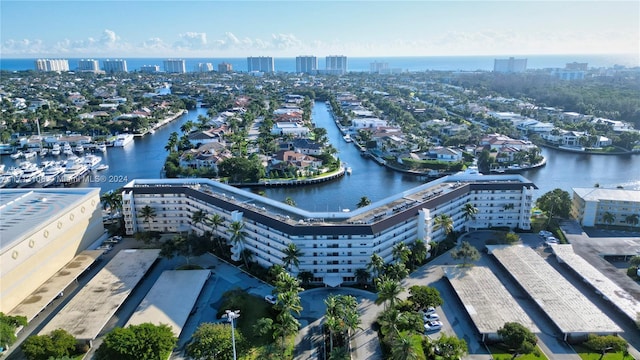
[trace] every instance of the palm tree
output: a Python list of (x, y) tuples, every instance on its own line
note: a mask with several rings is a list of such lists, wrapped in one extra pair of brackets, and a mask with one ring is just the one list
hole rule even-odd
[(640, 221), (640, 216), (637, 214), (632, 214), (625, 217), (625, 223), (629, 224), (631, 228), (635, 226), (637, 226)]
[(357, 204), (357, 208), (359, 208), (367, 206), (370, 204), (371, 204), (371, 200), (366, 196), (362, 196)]
[(418, 360), (418, 355), (414, 346), (411, 341), (411, 337), (405, 333), (401, 333), (396, 338), (395, 336), (391, 345), (391, 360)]
[(412, 268), (417, 264), (419, 264), (426, 260), (427, 255), (428, 251), (425, 242), (421, 239), (416, 239), (410, 246), (410, 263)]
[(408, 260), (409, 260), (410, 250), (404, 242), (400, 242), (395, 245), (392, 250), (392, 255), (393, 253), (394, 259), (398, 262), (407, 264)]
[(222, 216), (216, 213), (212, 215), (205, 219), (205, 223), (206, 223), (212, 227), (213, 233), (214, 236), (216, 240), (215, 241), (218, 247), (222, 250), (221, 236), (217, 232), (219, 225), (220, 227), (223, 223), (224, 225), (224, 220)]
[(393, 308), (396, 302), (400, 300), (398, 295), (404, 290), (401, 285), (397, 282), (393, 280), (387, 279), (382, 278), (377, 280), (378, 296), (374, 303), (378, 305), (383, 304), (385, 305), (385, 310), (390, 307)]
[[(237, 245), (243, 250), (246, 239), (247, 234), (244, 230), (244, 223), (240, 221), (235, 221), (230, 224), (230, 228), (227, 230), (231, 235), (229, 240), (233, 245)], [(248, 267), (248, 265), (245, 260), (245, 267)]]
[(463, 210), (465, 221), (465, 232), (468, 232), (468, 222), (470, 219), (475, 221), (478, 210), (473, 204), (469, 203), (468, 203), (464, 206)]
[(357, 270), (356, 268), (354, 275), (358, 284), (363, 285), (368, 283), (371, 275), (370, 274), (365, 268), (358, 268)]
[(167, 145), (165, 147), (165, 151), (166, 149), (169, 153), (174, 152), (178, 144), (179, 137), (178, 133), (174, 131), (170, 134)]
[(615, 222), (616, 218), (615, 215), (609, 212), (605, 212), (603, 215), (603, 221), (608, 224), (610, 225)]
[(274, 333), (273, 333), (274, 339), (279, 337), (282, 341), (281, 345), (283, 349), (285, 346), (285, 341), (287, 336), (297, 333), (299, 329), (300, 324), (296, 318), (289, 312), (282, 312), (276, 316), (278, 321), (273, 324)]
[(184, 134), (188, 134), (194, 127), (195, 125), (193, 121), (189, 120), (188, 119), (180, 128), (180, 129)]
[(449, 215), (445, 214), (439, 214), (434, 220), (434, 224), (437, 229), (443, 229), (445, 236), (449, 236), (453, 231), (454, 227), (454, 223), (452, 219)]
[(307, 285), (312, 281), (314, 276), (312, 272), (308, 271), (303, 271), (298, 274), (298, 278), (302, 283), (303, 285)]
[(144, 220), (147, 224), (147, 226), (150, 230), (150, 220), (156, 217), (156, 213), (155, 209), (151, 207), (148, 204), (141, 209), (140, 214), (140, 215)]
[(375, 278), (379, 277), (381, 273), (384, 268), (385, 263), (383, 258), (379, 255), (375, 253), (371, 255), (371, 259), (370, 262), (367, 267), (369, 270), (375, 272)]
[(290, 265), (294, 265), (297, 269), (300, 263), (299, 258), (305, 254), (293, 243), (289, 243), (287, 247), (282, 251), (285, 255), (283, 259), (283, 263), (285, 267), (289, 268), (291, 272)]
[(198, 224), (204, 223), (207, 218), (207, 214), (202, 210), (198, 210), (194, 212), (193, 211), (191, 218), (191, 222), (194, 227), (198, 228)]

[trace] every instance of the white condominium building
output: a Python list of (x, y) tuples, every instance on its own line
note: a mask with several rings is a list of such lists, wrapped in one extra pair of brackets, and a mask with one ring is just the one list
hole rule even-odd
[(69, 71), (69, 64), (67, 59), (37, 59), (35, 62), (37, 72), (38, 71)]
[(326, 64), (325, 68), (328, 73), (337, 74), (344, 74), (348, 71), (347, 66), (347, 57), (342, 55), (334, 55), (326, 57)]
[(186, 64), (184, 59), (168, 59), (163, 62), (164, 64), (164, 71), (168, 73), (186, 73)]
[(599, 225), (607, 225), (632, 226), (637, 228), (640, 224), (640, 191), (636, 190), (596, 188), (573, 188), (573, 194), (571, 216), (576, 219), (584, 226), (591, 227)]
[[(235, 222), (242, 223), (245, 234), (244, 241), (231, 244), (232, 259), (238, 260), (243, 249), (250, 251), (254, 261), (265, 267), (283, 263), (284, 251), (291, 242), (303, 252), (299, 267), (290, 269), (295, 272), (309, 271), (314, 274), (313, 282), (332, 286), (355, 282), (355, 270), (367, 267), (372, 254), (377, 253), (387, 262), (393, 261), (392, 247), (401, 241), (409, 245), (419, 238), (427, 242), (444, 240), (444, 229), (434, 228), (434, 218), (442, 213), (452, 217), (454, 229), (459, 231), (468, 226), (472, 228), (504, 227), (530, 229), (530, 212), (535, 184), (519, 175), (486, 176), (460, 173), (433, 181), (349, 212), (312, 212), (301, 209), (208, 179), (176, 179), (134, 180), (123, 188), (123, 210), (127, 235), (142, 231), (178, 232), (194, 230), (200, 233), (211, 231), (229, 241), (231, 224)], [(192, 224), (190, 215), (201, 209), (209, 216), (217, 214), (225, 220), (223, 224), (214, 228), (206, 224)], [(466, 218), (463, 210), (466, 203), (472, 203), (478, 210), (475, 220)], [(156, 211), (153, 218), (143, 218), (140, 211), (148, 205)]]
[(261, 72), (270, 73), (274, 72), (274, 61), (273, 57), (260, 56), (262, 57), (247, 57), (247, 72)]
[(122, 59), (114, 59), (112, 60), (108, 59), (103, 61), (103, 66), (106, 73), (128, 72), (127, 65), (127, 61)]
[(296, 73), (306, 73), (308, 74), (317, 72), (317, 58), (314, 56), (297, 56), (296, 59)]
[(100, 71), (98, 60), (92, 59), (82, 59), (78, 61), (78, 66), (77, 70), (80, 72), (91, 72), (96, 73)]
[(506, 59), (494, 59), (494, 72), (505, 73), (520, 73), (526, 71), (527, 63), (527, 59), (516, 59), (512, 57)]

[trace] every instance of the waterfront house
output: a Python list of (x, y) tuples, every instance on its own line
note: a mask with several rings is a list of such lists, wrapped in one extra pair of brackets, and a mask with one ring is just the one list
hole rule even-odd
[(278, 122), (273, 125), (271, 130), (271, 134), (280, 136), (287, 135), (292, 135), (295, 137), (301, 137), (306, 136), (310, 133), (310, 129), (297, 123)]

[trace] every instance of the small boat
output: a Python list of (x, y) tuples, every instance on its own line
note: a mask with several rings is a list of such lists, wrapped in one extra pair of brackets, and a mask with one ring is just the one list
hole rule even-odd
[(155, 130), (151, 128), (152, 129), (150, 129), (147, 131), (151, 134), (155, 134)]
[(26, 159), (35, 158), (37, 156), (37, 152), (35, 151), (31, 151), (24, 153), (24, 158)]
[(102, 143), (98, 144), (97, 143), (96, 148), (97, 150), (103, 152), (104, 154), (107, 150), (106, 144)]
[(48, 153), (49, 152), (47, 148), (42, 148), (40, 151), (39, 155), (42, 157), (46, 156)]
[(84, 152), (84, 148), (82, 144), (78, 144), (75, 148), (74, 150), (79, 153), (83, 153)]
[(56, 143), (52, 146), (51, 153), (53, 156), (57, 156), (60, 155), (61, 151), (60, 145)]
[(345, 171), (347, 175), (351, 175), (352, 173), (352, 169), (351, 167), (347, 167)]
[(23, 156), (24, 155), (22, 151), (18, 151), (15, 153), (10, 155), (11, 158), (13, 159), (17, 159)]
[(343, 136), (343, 139), (347, 142), (352, 142), (352, 139), (349, 134), (347, 134)]
[(109, 167), (110, 166), (105, 164), (101, 164), (99, 165), (94, 169), (97, 171), (107, 170)]
[(5, 164), (0, 164), (0, 173), (3, 173), (5, 169)]

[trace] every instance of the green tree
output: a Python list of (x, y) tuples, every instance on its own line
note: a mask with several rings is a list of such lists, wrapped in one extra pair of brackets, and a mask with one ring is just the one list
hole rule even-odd
[(427, 247), (425, 243), (422, 239), (416, 239), (410, 246), (410, 264), (412, 269), (417, 265), (422, 264), (426, 260), (428, 252)]
[(16, 336), (16, 331), (19, 327), (27, 325), (26, 317), (22, 316), (10, 316), (6, 315), (2, 312), (0, 312), (0, 347), (6, 348), (14, 344), (17, 339)]
[(221, 252), (223, 248), (222, 238), (218, 231), (218, 227), (224, 224), (224, 218), (220, 215), (216, 213), (209, 216), (205, 221), (205, 223), (212, 227), (212, 233), (214, 237), (214, 242)]
[(442, 229), (444, 232), (445, 236), (448, 236), (453, 232), (454, 228), (454, 224), (453, 220), (449, 215), (445, 214), (441, 214), (437, 216), (436, 216), (434, 220), (434, 224), (436, 229)]
[(625, 223), (629, 224), (630, 226), (630, 228), (637, 226), (640, 221), (640, 216), (637, 214), (630, 214), (632, 215), (627, 215), (625, 218)]
[(193, 233), (183, 235), (176, 235), (171, 239), (163, 242), (160, 254), (163, 257), (170, 259), (177, 255), (185, 258), (187, 264), (190, 264), (190, 260), (192, 257), (199, 256), (207, 252), (210, 246), (206, 236), (200, 236)]
[(615, 222), (616, 218), (615, 215), (609, 212), (605, 212), (603, 215), (603, 221), (609, 225), (610, 225)]
[(631, 257), (629, 261), (630, 265), (633, 266), (640, 267), (640, 255), (636, 255), (632, 257)]
[(384, 268), (385, 263), (383, 258), (379, 255), (375, 253), (371, 255), (371, 258), (367, 268), (374, 273), (375, 273), (374, 277), (376, 277), (376, 278), (380, 276)]
[(356, 208), (361, 208), (367, 206), (371, 204), (371, 200), (366, 196), (362, 196), (356, 206), (358, 207)]
[(150, 221), (156, 217), (156, 210), (150, 206), (146, 205), (141, 209), (140, 214), (140, 215), (144, 220), (147, 224), (148, 231), (151, 227), (150, 223)]
[(21, 348), (26, 357), (30, 360), (46, 360), (52, 358), (59, 358), (71, 355), (73, 354), (76, 348), (76, 339), (66, 331), (62, 329), (57, 329), (46, 335), (39, 335), (31, 336), (22, 343)]
[(296, 206), (296, 202), (290, 197), (286, 197), (284, 203), (290, 206), (296, 207), (294, 206)]
[(154, 360), (167, 358), (177, 343), (177, 339), (174, 335), (170, 327), (166, 324), (156, 325), (149, 323), (145, 323), (138, 325), (131, 325), (126, 328), (116, 328), (106, 335), (101, 345), (96, 352), (95, 360), (111, 360), (115, 359), (124, 360)]
[(406, 264), (408, 262), (411, 251), (408, 247), (404, 242), (400, 242), (393, 246), (392, 253), (396, 261), (402, 263)]
[[(233, 347), (231, 330), (229, 324), (221, 324), (203, 323), (198, 326), (192, 337), (192, 341), (186, 346), (186, 354), (194, 359), (211, 360), (233, 360)], [(238, 357), (242, 358), (248, 351), (248, 345), (240, 328), (236, 326), (235, 330), (235, 338), (236, 350)]]
[(558, 188), (544, 194), (536, 200), (536, 206), (546, 213), (550, 219), (555, 215), (559, 216), (563, 218), (568, 218), (571, 208), (571, 200), (570, 196), (568, 192)]
[(409, 288), (409, 293), (410, 295), (408, 299), (413, 303), (416, 309), (422, 309), (424, 308), (441, 306), (444, 302), (439, 292), (436, 288), (427, 286), (418, 285), (414, 285)]
[(192, 213), (191, 218), (191, 223), (194, 227), (198, 228), (198, 225), (204, 223), (207, 218), (207, 215), (205, 211), (201, 210), (197, 210)]
[(475, 220), (478, 213), (478, 209), (472, 204), (468, 203), (464, 205), (463, 211), (465, 220), (465, 224), (466, 232), (469, 232), (468, 228), (469, 228), (468, 224), (469, 220)]
[(593, 334), (589, 334), (588, 340), (583, 344), (594, 351), (599, 352), (605, 352), (611, 350), (614, 352), (622, 352), (628, 349), (628, 344), (625, 339), (617, 336), (611, 335), (601, 336)]
[(291, 271), (290, 265), (292, 265), (298, 268), (300, 264), (299, 258), (305, 254), (293, 243), (289, 243), (283, 251), (284, 255), (283, 261), (283, 265)]
[(468, 241), (463, 241), (461, 245), (455, 249), (450, 252), (451, 257), (454, 259), (463, 259), (463, 266), (467, 266), (469, 263), (469, 261), (477, 261), (480, 257), (480, 252), (472, 245)]
[[(230, 241), (234, 246), (238, 246), (240, 248), (241, 254), (244, 249), (246, 239), (247, 235), (246, 231), (244, 229), (244, 223), (240, 221), (235, 221), (230, 224), (230, 228), (227, 230), (230, 234)], [(248, 267), (248, 263), (246, 257), (243, 256), (243, 260), (247, 269)]]
[(419, 358), (417, 350), (415, 345), (411, 338), (411, 336), (404, 332), (397, 335), (392, 339), (391, 350), (391, 360), (418, 360)]
[(438, 349), (438, 353), (440, 357), (444, 360), (457, 360), (465, 356), (468, 352), (468, 345), (464, 339), (459, 339), (454, 336), (449, 336), (443, 333), (435, 342), (434, 346)]
[(368, 283), (371, 276), (371, 275), (367, 269), (363, 268), (359, 268), (355, 270), (354, 275), (356, 279), (356, 281), (359, 285), (363, 285)]
[(513, 353), (513, 360), (520, 354), (526, 354), (534, 352), (537, 340), (534, 334), (526, 327), (516, 322), (507, 322), (497, 331), (498, 335), (502, 337), (502, 341)]
[(312, 281), (314, 276), (312, 272), (308, 271), (303, 271), (299, 273), (297, 277), (301, 281), (303, 285), (309, 285), (311, 281)]
[(177, 132), (172, 132), (169, 137), (167, 145), (165, 146), (165, 150), (171, 153), (177, 150), (179, 135)]
[(400, 300), (399, 296), (404, 289), (402, 287), (399, 282), (390, 279), (378, 278), (376, 282), (378, 293), (377, 291), (378, 296), (375, 301), (376, 305), (384, 304), (384, 308), (387, 309), (390, 307), (394, 307), (396, 303)]

